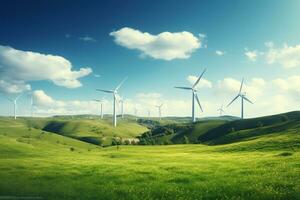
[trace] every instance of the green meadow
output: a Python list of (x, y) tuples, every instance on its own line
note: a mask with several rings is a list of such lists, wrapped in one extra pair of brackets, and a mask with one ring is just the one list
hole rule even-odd
[[(229, 121), (203, 121), (194, 125), (182, 124), (168, 135), (157, 134), (162, 138), (168, 138), (175, 143), (171, 145), (127, 145), (103, 147), (87, 141), (83, 141), (81, 137), (111, 138), (115, 136), (126, 137), (135, 137), (149, 130), (142, 124), (129, 120), (120, 121), (120, 126), (116, 128), (110, 127), (110, 120), (50, 118), (43, 119), (23, 118), (15, 121), (11, 118), (0, 117), (0, 197), (54, 199), (148, 199), (266, 199), (300, 199), (300, 152), (299, 113), (290, 113), (283, 116), (273, 116), (269, 118), (261, 118), (250, 121), (245, 120)], [(179, 144), (180, 138), (186, 136), (193, 144)]]

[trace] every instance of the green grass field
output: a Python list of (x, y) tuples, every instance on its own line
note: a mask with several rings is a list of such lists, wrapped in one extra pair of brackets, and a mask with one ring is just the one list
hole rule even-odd
[[(244, 126), (236, 132), (238, 136), (219, 145), (205, 144), (139, 146), (113, 146), (104, 148), (69, 137), (69, 133), (78, 134), (96, 134), (88, 128), (84, 129), (87, 123), (100, 129), (102, 122), (90, 120), (81, 120), (53, 119), (67, 124), (57, 134), (40, 129), (49, 123), (49, 119), (20, 119), (15, 121), (10, 118), (0, 118), (0, 197), (40, 197), (44, 199), (170, 199), (287, 199), (295, 200), (300, 198), (300, 140), (299, 127), (296, 122), (290, 126), (285, 124), (286, 120), (273, 122), (264, 126), (268, 131), (273, 123), (276, 128), (279, 123), (283, 123), (280, 130), (271, 133), (263, 128), (257, 129), (257, 127), (246, 130)], [(107, 135), (136, 136), (140, 130), (132, 133), (131, 127), (137, 127), (148, 130), (133, 122), (124, 121), (124, 126), (117, 128), (109, 127), (109, 131), (102, 133)], [(201, 136), (209, 133), (209, 137), (216, 133), (208, 132), (214, 129), (222, 127), (227, 124), (222, 122), (218, 125), (214, 126), (207, 125), (207, 131), (201, 132), (201, 122), (192, 128), (191, 136)], [(260, 132), (252, 137), (248, 135), (250, 130)], [(80, 125), (76, 126), (75, 120), (80, 120)], [(235, 128), (239, 127), (241, 123), (235, 122)], [(130, 123), (130, 128), (124, 128)], [(222, 133), (219, 138), (225, 137)], [(294, 120), (290, 116), (290, 122)]]

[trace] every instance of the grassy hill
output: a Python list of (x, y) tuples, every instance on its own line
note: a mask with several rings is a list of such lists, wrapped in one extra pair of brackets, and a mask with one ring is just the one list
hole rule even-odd
[(148, 130), (145, 126), (139, 125), (135, 120), (124, 118), (125, 119), (118, 118), (118, 127), (113, 127), (111, 124), (111, 118), (107, 117), (102, 120), (97, 117), (79, 117), (77, 116), (73, 118), (60, 116), (62, 117), (44, 118), (24, 118), (23, 120), (26, 122), (27, 126), (31, 126), (37, 129), (40, 129), (49, 132), (55, 133), (72, 138), (91, 143), (99, 145), (110, 145), (113, 137), (134, 138), (144, 132)]
[(141, 136), (141, 140), (145, 140), (145, 144), (172, 144), (195, 143), (202, 143), (211, 145), (224, 144), (229, 144), (233, 143), (259, 139), (261, 141), (266, 141), (263, 143), (277, 144), (271, 139), (278, 137), (278, 141), (286, 146), (295, 146), (300, 140), (300, 112), (293, 112), (276, 115), (257, 118), (231, 121), (225, 120), (203, 120), (193, 124), (187, 123), (180, 123), (163, 125), (159, 124), (151, 128), (152, 129)]
[[(298, 141), (300, 134), (300, 112), (295, 111), (297, 112), (293, 112), (276, 115), (257, 118), (240, 120), (229, 122), (217, 127), (213, 129), (207, 130), (205, 134), (201, 134), (198, 139), (200, 143), (215, 144), (225, 144), (237, 142), (241, 141), (245, 141), (257, 139), (262, 137), (271, 138), (277, 136), (290, 136), (292, 143), (296, 138)], [(272, 135), (271, 137), (268, 135)]]
[[(191, 140), (202, 138), (203, 144), (145, 146), (127, 146), (103, 148), (74, 138), (88, 135), (99, 136), (92, 129), (109, 126), (109, 120), (101, 122), (97, 119), (87, 118), (69, 119), (62, 117), (35, 119), (25, 118), (16, 120), (0, 117), (0, 196), (19, 198), (38, 198), (54, 200), (67, 199), (77, 200), (82, 199), (128, 199), (132, 200), (143, 199), (243, 199), (300, 199), (300, 149), (298, 112), (250, 120), (244, 124), (245, 119), (231, 122), (218, 120), (201, 121), (195, 124), (179, 123), (156, 126), (158, 135), (158, 128), (170, 131), (169, 138), (179, 142), (185, 136)], [(120, 122), (120, 132), (114, 132), (125, 136), (135, 136), (138, 132), (131, 132), (131, 127), (141, 126), (131, 120)], [(220, 132), (215, 130), (225, 130), (233, 128), (235, 132), (230, 131)], [(55, 130), (58, 134), (46, 131), (45, 129)], [(107, 127), (106, 131), (112, 131), (112, 127)], [(107, 132), (108, 137), (115, 133)], [(257, 122), (264, 123), (258, 127)], [(252, 135), (257, 131), (257, 135)]]

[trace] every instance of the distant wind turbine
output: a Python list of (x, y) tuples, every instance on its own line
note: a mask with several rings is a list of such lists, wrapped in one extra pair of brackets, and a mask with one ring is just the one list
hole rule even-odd
[(222, 106), (216, 111), (219, 111), (219, 115), (222, 116), (224, 112), (225, 112), (223, 108), (223, 103)]
[(246, 93), (242, 93), (242, 90), (244, 82), (244, 77), (241, 82), (240, 88), (238, 94), (227, 106), (228, 107), (237, 99), (240, 97), (241, 99), (241, 119), (245, 118), (244, 117), (244, 100), (248, 101), (249, 103), (253, 104), (253, 102), (249, 100), (246, 96)]
[(97, 89), (97, 91), (100, 91), (113, 94), (113, 124), (116, 128), (117, 124), (116, 109), (117, 97), (119, 88), (120, 88), (125, 81), (126, 81), (127, 77), (126, 78), (122, 80), (120, 84), (113, 90), (109, 90)]
[(206, 70), (205, 68), (204, 70), (197, 80), (192, 87), (174, 87), (178, 89), (191, 90), (192, 92), (192, 122), (196, 122), (195, 113), (195, 98), (197, 102), (199, 106), (199, 107), (203, 113), (203, 110), (198, 97), (196, 87), (197, 85), (200, 81), (202, 77)]
[(121, 105), (121, 118), (124, 118), (124, 102), (123, 98), (119, 95), (118, 96), (119, 101), (118, 99), (118, 101)]
[(137, 115), (138, 111), (138, 110), (135, 106), (134, 110), (134, 114), (136, 118), (136, 122), (138, 119)]
[(24, 94), (22, 93), (20, 94), (16, 97), (14, 98), (10, 98), (5, 96), (5, 98), (14, 104), (14, 118), (16, 121), (17, 117), (17, 102), (19, 98)]
[(103, 119), (103, 106), (104, 98), (103, 96), (102, 100), (96, 99), (93, 100), (100, 103), (100, 118)]
[(28, 94), (30, 95), (30, 116), (33, 117), (34, 107), (34, 101), (33, 92), (29, 92)]
[(158, 112), (159, 120), (161, 120), (161, 111), (163, 104), (162, 102), (161, 104), (156, 106), (158, 108)]
[(151, 113), (149, 109), (148, 112), (148, 120), (150, 120)]

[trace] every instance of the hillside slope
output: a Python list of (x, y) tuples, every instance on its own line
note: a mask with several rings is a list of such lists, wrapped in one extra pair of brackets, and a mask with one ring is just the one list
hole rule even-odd
[(215, 144), (224, 144), (247, 140), (253, 138), (261, 136), (265, 136), (269, 134), (281, 134), (294, 132), (295, 134), (300, 133), (300, 112), (296, 111), (292, 112), (270, 116), (249, 119), (239, 120), (234, 121), (226, 123), (213, 129), (207, 131), (206, 133), (199, 136), (198, 141), (202, 143)]
[(113, 137), (130, 138), (134, 138), (139, 135), (148, 130), (146, 127), (139, 124), (134, 120), (123, 118), (125, 119), (118, 119), (118, 126), (114, 128), (111, 124), (111, 118), (106, 118), (102, 120), (98, 118), (93, 118), (89, 119), (83, 118), (67, 119), (60, 117), (54, 117), (52, 118), (41, 119), (37, 118), (31, 118), (25, 119), (28, 126), (32, 126), (38, 129), (58, 134), (76, 139), (90, 143), (98, 145), (110, 145)]
[(226, 147), (234, 149), (238, 146), (242, 148), (242, 146), (255, 149), (266, 148), (276, 148), (276, 146), (281, 146), (285, 148), (295, 148), (299, 146), (300, 142), (300, 112), (296, 111), (287, 113), (257, 118), (231, 121), (215, 120), (201, 121), (193, 124), (187, 123), (163, 125), (154, 127), (149, 132), (142, 134), (141, 139), (144, 144), (172, 144), (195, 143), (201, 143), (210, 145), (231, 144)]

